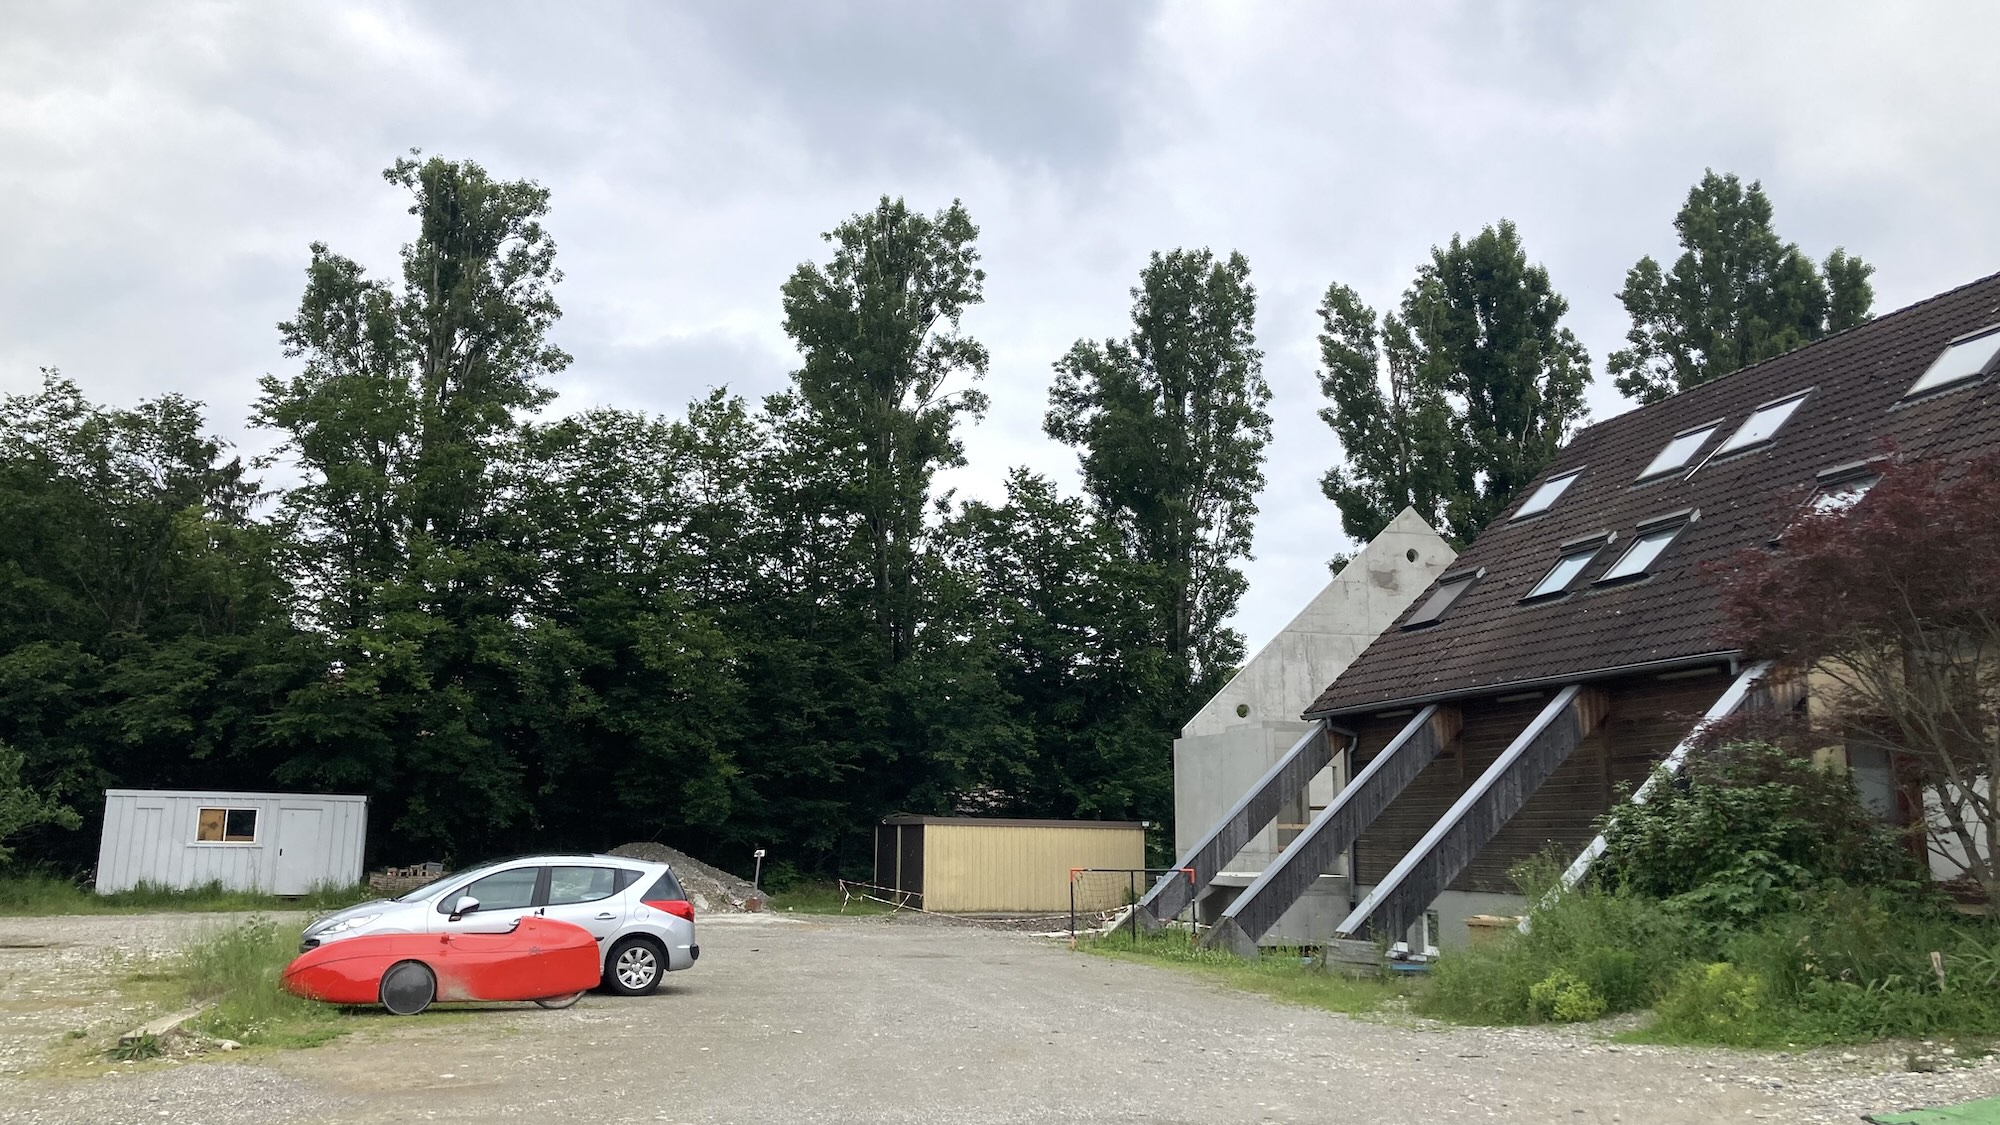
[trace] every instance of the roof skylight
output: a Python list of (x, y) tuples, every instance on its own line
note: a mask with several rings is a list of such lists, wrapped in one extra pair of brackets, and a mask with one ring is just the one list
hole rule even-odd
[(1548, 479), (1532, 493), (1526, 501), (1517, 509), (1512, 518), (1518, 520), (1547, 511), (1558, 501), (1563, 494), (1581, 475), (1581, 470)]
[(1754, 411), (1717, 451), (1716, 456), (1721, 456), (1771, 440), (1782, 426), (1804, 402), (1809, 392), (1802, 392), (1789, 398), (1761, 406)]
[(1691, 461), (1696, 454), (1721, 425), (1719, 421), (1676, 435), (1639, 476), (1642, 480), (1659, 474), (1679, 469)]
[(1833, 467), (1816, 474), (1814, 491), (1805, 506), (1814, 514), (1844, 511), (1853, 506), (1880, 480), (1878, 464), (1883, 458), (1872, 458), (1868, 460)]
[(1876, 476), (1864, 476), (1822, 486), (1816, 491), (1809, 502), (1812, 513), (1819, 514), (1843, 511), (1854, 506), (1880, 478)]
[(1525, 596), (1523, 601), (1550, 596), (1564, 592), (1602, 549), (1606, 540), (1600, 539), (1585, 546), (1566, 550), (1551, 569)]
[(1910, 388), (1905, 397), (1912, 397), (1988, 373), (1994, 367), (1996, 358), (2000, 356), (2000, 325), (1952, 342)]
[(1677, 522), (1669, 525), (1640, 531), (1625, 552), (1597, 581), (1603, 583), (1643, 577), (1685, 526), (1686, 522)]
[(1408, 629), (1429, 625), (1439, 621), (1483, 572), (1483, 570), (1447, 576), (1439, 582), (1431, 594), (1411, 616), (1405, 620), (1402, 627)]

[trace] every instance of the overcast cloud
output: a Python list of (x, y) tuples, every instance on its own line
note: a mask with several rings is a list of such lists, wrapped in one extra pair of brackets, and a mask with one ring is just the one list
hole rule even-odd
[[(929, 210), (961, 197), (981, 228), (989, 295), (968, 326), (992, 351), (991, 414), (965, 436), (970, 465), (947, 479), (963, 495), (995, 496), (1009, 466), (1025, 464), (1074, 482), (1073, 456), (1039, 433), (1051, 363), (1073, 340), (1124, 332), (1131, 285), (1149, 250), (1185, 245), (1243, 250), (1252, 264), (1276, 422), (1248, 595), (1236, 622), (1256, 647), (1325, 581), (1325, 558), (1346, 546), (1316, 482), (1333, 454), (1317, 410), (1313, 307), (1333, 279), (1388, 305), (1432, 244), (1508, 216), (1572, 304), (1571, 320), (1600, 370), (1627, 325), (1613, 294), (1638, 256), (1674, 252), (1670, 217), (1705, 166), (1764, 181), (1782, 233), (1817, 258), (1839, 244), (1876, 264), (1879, 312), (2000, 269), (2000, 93), (1991, 56), (2000, 10), (1984, 4), (1661, 3), (991, 4), (58, 4), (6, 0), (0, 13), (0, 391), (33, 388), (39, 366), (59, 366), (96, 398), (122, 404), (171, 388), (205, 400), (215, 429), (254, 451), (268, 440), (242, 427), (258, 375), (286, 370), (273, 325), (296, 307), (309, 242), (318, 238), (383, 273), (409, 230), (404, 201), (378, 171), (412, 146), (548, 185), (565, 280), (559, 342), (574, 354), (558, 410), (604, 404), (671, 412), (715, 384), (754, 396), (779, 388), (796, 359), (780, 329), (778, 285), (799, 261), (822, 254), (818, 234), (886, 192)], [(1590, 399), (1598, 418), (1623, 408), (1602, 378)]]

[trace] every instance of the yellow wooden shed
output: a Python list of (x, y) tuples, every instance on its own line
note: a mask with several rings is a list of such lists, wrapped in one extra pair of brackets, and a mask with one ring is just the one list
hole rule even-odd
[[(911, 895), (922, 909), (940, 912), (1061, 912), (1071, 908), (1071, 872), (1076, 869), (1130, 870), (1141, 894), (1147, 889), (1144, 878), (1145, 828), (1143, 822), (1087, 821), (898, 815), (887, 818), (878, 825), (875, 843), (875, 883)], [(1118, 879), (1100, 876), (1083, 881), (1087, 898), (1104, 897)], [(1078, 902), (1088, 909), (1105, 909), (1112, 903)], [(1126, 889), (1120, 883), (1115, 894), (1122, 899)]]

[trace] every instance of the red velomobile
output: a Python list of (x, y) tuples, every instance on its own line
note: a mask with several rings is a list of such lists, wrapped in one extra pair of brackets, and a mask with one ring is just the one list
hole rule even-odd
[(286, 990), (308, 998), (340, 1004), (380, 1004), (397, 1015), (416, 1014), (435, 1001), (535, 1001), (547, 1007), (566, 1007), (599, 982), (602, 974), (596, 940), (589, 931), (571, 924), (531, 915), (522, 917), (509, 931), (496, 933), (390, 934), (356, 936), (310, 949), (289, 963), (281, 979)]

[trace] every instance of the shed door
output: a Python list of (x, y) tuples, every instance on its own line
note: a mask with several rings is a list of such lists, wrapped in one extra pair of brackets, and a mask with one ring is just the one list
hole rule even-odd
[(277, 836), (277, 855), (272, 893), (280, 895), (301, 895), (310, 892), (320, 877), (320, 826), (324, 810), (317, 808), (281, 807)]
[(924, 837), (925, 825), (919, 823), (899, 825), (900, 845), (898, 889), (903, 892), (916, 895), (918, 900), (917, 905), (921, 906), (924, 889)]

